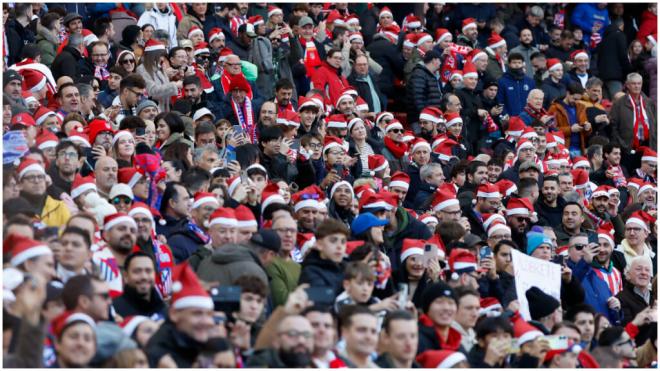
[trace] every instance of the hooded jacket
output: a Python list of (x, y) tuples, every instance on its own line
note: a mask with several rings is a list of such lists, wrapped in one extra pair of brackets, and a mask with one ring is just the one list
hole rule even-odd
[(178, 46), (177, 35), (176, 18), (169, 4), (167, 5), (166, 12), (161, 12), (154, 3), (153, 7), (149, 10), (144, 11), (136, 24), (141, 27), (147, 24), (151, 24), (157, 30), (165, 30), (169, 36), (169, 42), (170, 48)]
[(512, 116), (517, 116), (522, 112), (527, 100), (527, 96), (531, 90), (535, 88), (535, 84), (533, 79), (523, 74), (521, 77), (515, 77), (510, 70), (503, 74), (501, 78), (498, 81), (498, 89), (497, 98), (500, 103), (504, 105), (503, 113)]
[(37, 25), (37, 31), (36, 42), (38, 47), (41, 52), (41, 63), (51, 68), (51, 66), (57, 54), (57, 48), (60, 43), (57, 36), (53, 35), (50, 31), (39, 23)]
[(265, 285), (269, 285), (269, 281), (265, 271), (256, 253), (247, 247), (236, 244), (227, 244), (216, 250), (209, 256), (205, 258), (200, 263), (196, 273), (200, 279), (209, 282), (217, 282), (221, 285), (232, 285), (235, 280), (240, 277), (246, 275), (252, 275), (257, 277), (262, 280)]

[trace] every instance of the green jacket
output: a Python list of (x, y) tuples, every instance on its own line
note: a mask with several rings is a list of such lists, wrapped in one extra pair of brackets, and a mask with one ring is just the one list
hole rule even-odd
[(273, 306), (274, 308), (280, 305), (284, 305), (290, 292), (294, 291), (298, 284), (301, 271), (301, 265), (291, 260), (285, 260), (280, 257), (276, 257), (265, 269), (270, 281), (271, 295), (273, 299)]

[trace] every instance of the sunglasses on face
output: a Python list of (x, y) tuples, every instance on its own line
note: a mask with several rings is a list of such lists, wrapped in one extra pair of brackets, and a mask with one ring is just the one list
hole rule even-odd
[(131, 204), (132, 200), (127, 197), (115, 197), (112, 201), (113, 204), (117, 205), (121, 203), (126, 204)]
[(401, 129), (391, 129), (390, 132), (397, 134), (403, 133), (403, 130)]

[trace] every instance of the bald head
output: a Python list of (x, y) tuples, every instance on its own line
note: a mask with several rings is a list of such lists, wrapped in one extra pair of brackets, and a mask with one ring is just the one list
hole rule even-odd
[(94, 171), (96, 179), (96, 183), (97, 187), (101, 193), (109, 194), (110, 190), (113, 185), (117, 183), (117, 179), (118, 165), (116, 161), (111, 157), (107, 156), (103, 156), (98, 158), (95, 165)]

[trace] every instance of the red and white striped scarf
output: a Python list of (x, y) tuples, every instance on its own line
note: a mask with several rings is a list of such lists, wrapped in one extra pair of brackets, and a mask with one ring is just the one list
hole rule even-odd
[(617, 295), (623, 289), (622, 285), (623, 285), (621, 273), (614, 267), (612, 262), (609, 262), (609, 270), (602, 267), (596, 267), (592, 266), (592, 268), (598, 277), (606, 283), (609, 289), (612, 296)]
[(255, 144), (257, 143), (256, 130), (256, 126), (254, 123), (254, 117), (252, 107), (251, 100), (246, 97), (243, 104), (243, 109), (237, 104), (233, 98), (231, 99), (232, 107), (240, 126), (241, 126), (245, 133), (247, 133), (252, 143)]
[[(633, 148), (637, 150), (640, 145), (640, 140), (645, 141), (649, 140), (649, 122), (647, 114), (645, 110), (644, 100), (640, 94), (639, 99), (639, 105), (636, 104), (632, 96), (628, 95), (631, 104), (633, 109), (633, 118), (634, 122), (633, 127)], [(639, 134), (640, 124), (642, 125), (643, 131), (643, 138), (640, 138)]]

